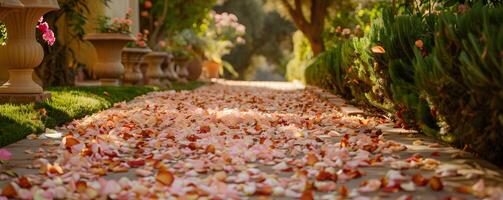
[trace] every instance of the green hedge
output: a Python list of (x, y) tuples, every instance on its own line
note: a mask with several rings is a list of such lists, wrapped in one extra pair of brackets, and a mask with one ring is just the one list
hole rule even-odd
[[(402, 126), (417, 129), (427, 134), (444, 140), (462, 148), (467, 147), (481, 156), (502, 165), (503, 160), (497, 160), (503, 156), (503, 136), (501, 131), (503, 122), (503, 32), (503, 7), (490, 8), (477, 5), (464, 14), (450, 13), (423, 15), (404, 15), (394, 16), (388, 11), (383, 11), (381, 19), (373, 21), (372, 30), (362, 38), (353, 38), (342, 42), (319, 56), (306, 70), (306, 82), (328, 89), (351, 99), (354, 103), (386, 111), (393, 114)], [(381, 46), (384, 52), (378, 51)]]

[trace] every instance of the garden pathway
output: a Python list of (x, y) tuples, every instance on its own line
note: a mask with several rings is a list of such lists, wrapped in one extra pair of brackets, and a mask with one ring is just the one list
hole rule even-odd
[(490, 164), (432, 139), (404, 130), (394, 128), (387, 120), (369, 115), (358, 109), (348, 105), (342, 99), (316, 88), (305, 88), (299, 84), (285, 83), (218, 81), (193, 91), (173, 92), (154, 92), (127, 103), (116, 104), (113, 108), (71, 123), (42, 135), (24, 140), (5, 148), (14, 153), (14, 158), (3, 169), (11, 168), (20, 177), (12, 178), (3, 173), (1, 185), (4, 195), (20, 198), (36, 197), (40, 199), (60, 198), (65, 199), (87, 199), (107, 196), (113, 199), (157, 198), (165, 199), (171, 196), (193, 199), (200, 197), (213, 197), (224, 199), (262, 198), (287, 199), (295, 198), (310, 199), (338, 199), (342, 197), (357, 199), (444, 199), (455, 197), (462, 199), (494, 198), (501, 199), (503, 179), (501, 170)]

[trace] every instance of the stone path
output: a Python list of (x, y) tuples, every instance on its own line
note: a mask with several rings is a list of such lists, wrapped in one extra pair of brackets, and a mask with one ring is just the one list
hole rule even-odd
[(118, 104), (113, 108), (71, 123), (37, 137), (33, 137), (5, 147), (14, 154), (14, 159), (2, 167), (4, 171), (17, 173), (17, 178), (1, 175), (2, 194), (12, 198), (58, 199), (168, 199), (172, 198), (193, 199), (344, 199), (501, 199), (503, 184), (502, 171), (489, 163), (473, 158), (468, 154), (431, 139), (406, 130), (396, 129), (386, 120), (370, 116), (335, 96), (315, 88), (305, 88), (299, 84), (268, 82), (247, 82), (217, 81), (217, 83), (189, 92), (158, 92), (139, 97), (130, 102)]

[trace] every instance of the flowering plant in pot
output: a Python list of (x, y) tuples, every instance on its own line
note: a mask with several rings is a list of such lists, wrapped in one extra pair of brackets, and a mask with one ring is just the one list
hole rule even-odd
[(115, 86), (119, 85), (119, 79), (124, 73), (124, 67), (121, 61), (123, 48), (128, 43), (135, 40), (131, 35), (131, 28), (132, 20), (130, 19), (131, 11), (130, 8), (125, 17), (120, 19), (118, 18), (111, 19), (105, 16), (98, 17), (98, 22), (97, 33), (91, 33), (84, 36), (84, 39), (90, 41), (95, 48), (97, 55), (97, 61), (92, 68), (95, 75), (99, 78), (102, 85), (110, 85)]
[(140, 83), (143, 78), (143, 75), (140, 66), (144, 59), (145, 55), (151, 52), (151, 49), (147, 45), (149, 33), (148, 29), (144, 31), (136, 34), (135, 41), (129, 42), (126, 48), (123, 49), (122, 56), (122, 62), (125, 67), (125, 72), (123, 82), (127, 84), (136, 85)]
[(203, 51), (204, 49), (204, 55), (207, 60), (204, 62), (204, 66), (207, 72), (209, 78), (217, 78), (223, 71), (225, 69), (234, 76), (238, 75), (237, 73), (228, 62), (222, 60), (223, 55), (229, 54), (233, 47), (234, 47), (238, 44), (243, 44), (245, 41), (243, 37), (247, 28), (238, 22), (237, 15), (226, 13), (219, 14), (212, 12), (209, 17), (205, 21), (206, 25), (203, 31), (202, 39), (204, 40)]

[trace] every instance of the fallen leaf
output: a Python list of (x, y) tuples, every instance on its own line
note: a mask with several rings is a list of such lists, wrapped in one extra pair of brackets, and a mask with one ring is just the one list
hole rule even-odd
[(127, 163), (130, 167), (135, 168), (140, 167), (145, 165), (145, 160), (131, 160), (133, 161), (128, 161)]
[(439, 191), (443, 189), (443, 185), (441, 179), (435, 176), (431, 177), (428, 183), (431, 189), (435, 191)]
[(304, 191), (301, 196), (300, 199), (301, 200), (314, 200), (314, 192), (311, 190), (304, 190)]
[(424, 46), (424, 42), (423, 41), (419, 39), (420, 40), (416, 40), (415, 42), (415, 46), (419, 48), (420, 49), (422, 49)]
[(83, 181), (77, 181), (76, 184), (76, 191), (80, 193), (82, 193), (86, 192), (86, 191), (88, 187), (87, 188), (87, 183)]
[(385, 53), (385, 49), (381, 46), (373, 46), (371, 49), (372, 52), (375, 53), (379, 54), (383, 54)]
[(167, 186), (171, 186), (174, 181), (175, 177), (174, 178), (173, 174), (163, 167), (159, 169), (159, 171), (156, 176), (156, 180), (161, 183)]
[(206, 154), (207, 153), (215, 154), (216, 150), (215, 146), (211, 144), (207, 146), (205, 150)]
[(306, 164), (310, 166), (312, 166), (318, 162), (319, 160), (315, 154), (313, 153), (308, 153), (306, 159)]
[(412, 180), (416, 185), (420, 186), (424, 186), (428, 184), (428, 180), (425, 178), (420, 174), (416, 174), (412, 176)]
[(11, 184), (13, 183), (9, 183), (7, 184), (6, 184), (2, 190), (2, 194), (1, 195), (6, 197), (9, 198), (15, 198), (17, 196), (17, 192), (13, 185)]
[(27, 177), (23, 176), (19, 178), (18, 179), (18, 185), (22, 188), (28, 189), (32, 187), (32, 185), (30, 181)]
[(151, 175), (153, 174), (152, 171), (147, 170), (143, 169), (137, 169), (136, 171), (135, 169), (135, 174), (138, 176), (142, 177), (146, 177)]
[(339, 187), (339, 189), (337, 191), (341, 197), (347, 197), (349, 193), (349, 192), (346, 186), (342, 185), (344, 186)]

